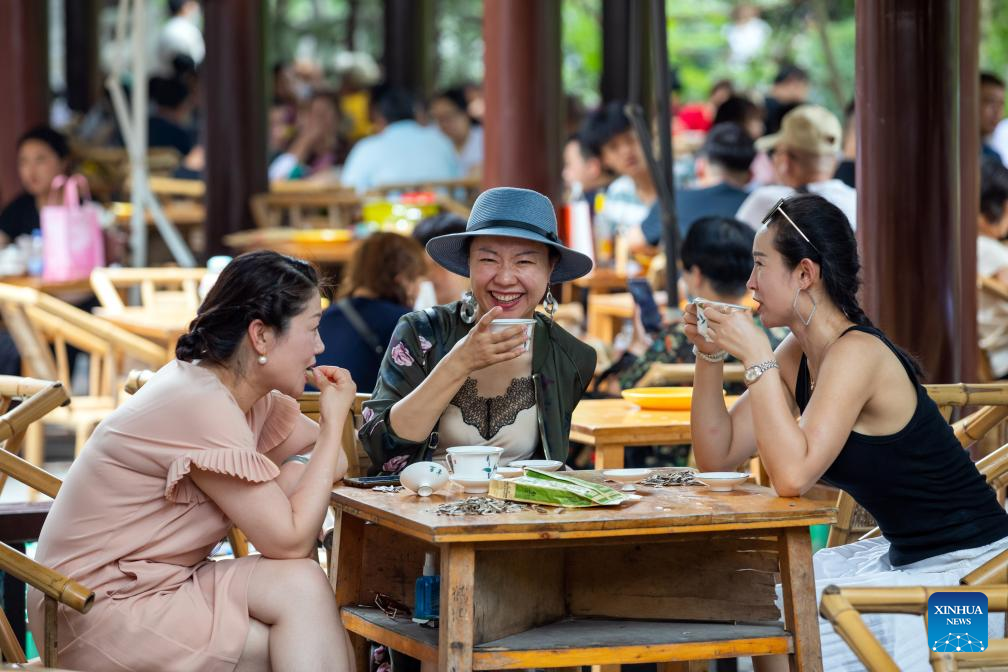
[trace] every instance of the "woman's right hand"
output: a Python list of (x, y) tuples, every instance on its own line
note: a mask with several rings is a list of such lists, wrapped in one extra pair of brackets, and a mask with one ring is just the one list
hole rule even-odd
[(498, 332), (491, 332), (491, 322), (503, 312), (501, 308), (495, 306), (485, 314), (470, 331), (467, 335), (458, 341), (453, 348), (450, 355), (466, 376), (483, 368), (519, 357), (524, 351), (525, 331), (523, 327), (517, 326)]
[(321, 424), (328, 422), (335, 422), (344, 419), (354, 403), (356, 392), (356, 386), (348, 370), (333, 366), (317, 366), (311, 370), (310, 381), (320, 390), (319, 404), (320, 408)]
[(705, 337), (698, 333), (698, 322), (697, 305), (691, 301), (686, 306), (683, 312), (684, 331), (688, 339), (699, 351), (709, 355), (714, 355), (718, 353), (719, 349), (714, 343), (707, 341)]

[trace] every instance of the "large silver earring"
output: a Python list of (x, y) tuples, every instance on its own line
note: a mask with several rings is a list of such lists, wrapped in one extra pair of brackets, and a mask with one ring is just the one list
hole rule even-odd
[(807, 318), (803, 318), (797, 306), (798, 298), (802, 290), (799, 287), (795, 295), (792, 306), (793, 310), (805, 327), (809, 327), (817, 308), (817, 304), (813, 296), (809, 292), (809, 297), (813, 304), (812, 309)]
[(472, 290), (466, 290), (462, 296), (460, 304), (460, 316), (463, 322), (467, 324), (472, 324), (476, 318), (476, 313), (478, 305)]
[(550, 289), (548, 287), (543, 302), (545, 310), (552, 320), (558, 308), (558, 303), (552, 294)]

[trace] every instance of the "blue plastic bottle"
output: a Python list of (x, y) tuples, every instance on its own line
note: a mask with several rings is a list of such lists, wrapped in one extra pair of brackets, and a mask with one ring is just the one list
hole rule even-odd
[(435, 574), (434, 553), (429, 551), (425, 556), (423, 575), (416, 580), (415, 587), (414, 615), (412, 620), (419, 621), (426, 621), (438, 618), (439, 612), (440, 586), (440, 576)]

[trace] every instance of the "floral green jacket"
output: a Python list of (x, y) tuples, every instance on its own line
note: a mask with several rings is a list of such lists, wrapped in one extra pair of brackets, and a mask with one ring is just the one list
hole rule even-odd
[[(472, 327), (461, 320), (458, 302), (409, 313), (401, 318), (394, 332), (380, 368), (378, 380), (371, 400), (364, 404), (363, 423), (359, 436), (374, 465), (387, 473), (396, 473), (409, 463), (428, 459), (437, 445), (437, 425), (425, 442), (417, 443), (403, 439), (395, 434), (387, 420), (391, 407), (418, 386), (457, 342), (467, 334)], [(537, 313), (532, 346), (532, 376), (535, 388), (540, 438), (536, 456), (564, 461), (567, 457), (572, 413), (592, 377), (596, 362), (595, 351), (541, 314)]]

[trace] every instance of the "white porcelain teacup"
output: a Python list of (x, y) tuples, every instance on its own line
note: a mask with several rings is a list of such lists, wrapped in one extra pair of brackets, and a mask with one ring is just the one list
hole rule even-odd
[(417, 462), (406, 467), (400, 474), (400, 480), (401, 484), (421, 497), (429, 496), (448, 482), (450, 475), (444, 466), (435, 462)]
[(695, 297), (692, 302), (697, 307), (697, 330), (700, 335), (704, 337), (707, 342), (713, 342), (708, 333), (708, 323), (705, 313), (705, 309), (712, 309), (717, 310), (723, 313), (728, 313), (740, 311), (750, 311), (749, 307), (741, 305), (714, 301), (699, 297)]
[(487, 485), (497, 467), (503, 449), (499, 447), (485, 446), (459, 446), (446, 449), (446, 461), (450, 471), (452, 480), (460, 482), (468, 491), (470, 487), (477, 488), (482, 484)]
[(523, 346), (526, 353), (531, 346), (535, 323), (535, 319), (515, 318), (502, 318), (493, 320), (490, 327), (491, 332), (499, 332), (516, 326), (525, 327), (525, 340)]

